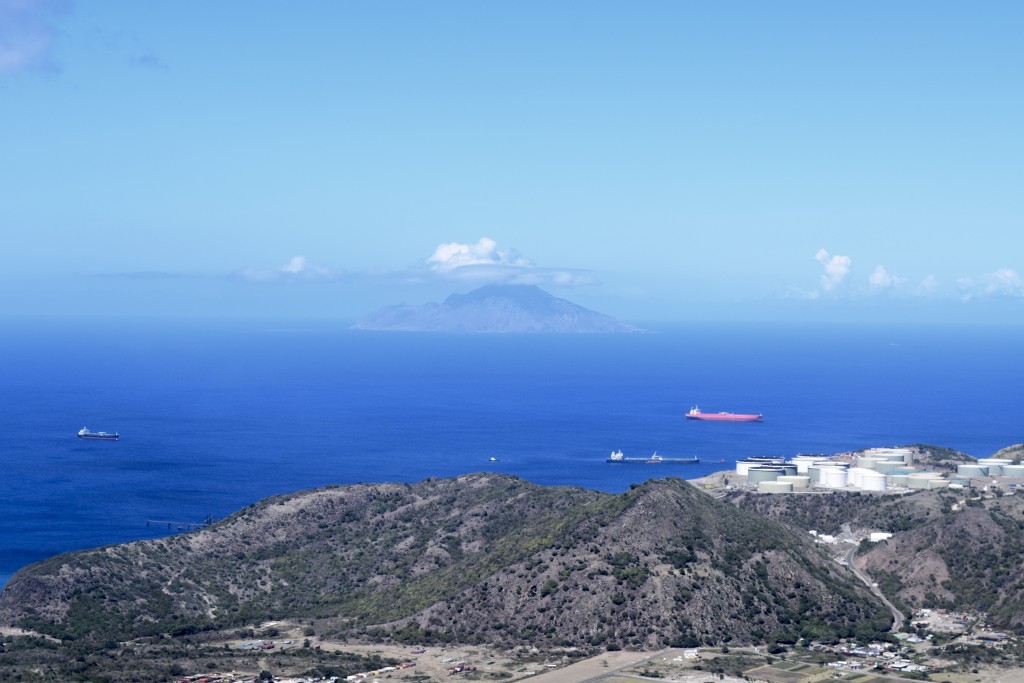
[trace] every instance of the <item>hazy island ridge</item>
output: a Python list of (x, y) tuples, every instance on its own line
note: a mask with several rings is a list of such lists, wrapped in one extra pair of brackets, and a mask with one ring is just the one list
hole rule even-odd
[(403, 305), (385, 307), (357, 321), (352, 327), (361, 330), (408, 332), (549, 334), (573, 333), (578, 334), (599, 334), (633, 332), (643, 332), (639, 328), (554, 296), (533, 285), (489, 284), (464, 294), (452, 294), (441, 303), (429, 303), (417, 306)]

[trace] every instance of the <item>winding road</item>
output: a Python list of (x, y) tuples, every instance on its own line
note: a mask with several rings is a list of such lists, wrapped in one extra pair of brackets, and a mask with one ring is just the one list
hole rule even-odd
[[(893, 615), (893, 624), (889, 632), (896, 633), (902, 629), (904, 621), (904, 614), (892, 603), (888, 599), (877, 586), (868, 575), (863, 572), (855, 565), (854, 561), (857, 545), (852, 545), (843, 558), (843, 562), (869, 589), (878, 598), (886, 605)], [(848, 524), (842, 525), (842, 531), (848, 542), (854, 543)]]

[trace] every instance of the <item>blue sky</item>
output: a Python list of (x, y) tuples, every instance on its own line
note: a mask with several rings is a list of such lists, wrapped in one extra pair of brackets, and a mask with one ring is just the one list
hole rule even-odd
[(387, 303), (422, 303), (490, 281), (533, 282), (560, 296), (628, 320), (795, 319), (1021, 321), (1024, 299), (1024, 5), (1016, 2), (374, 2), (244, 3), (0, 0), (0, 230), (3, 236), (0, 315), (56, 314), (357, 317)]

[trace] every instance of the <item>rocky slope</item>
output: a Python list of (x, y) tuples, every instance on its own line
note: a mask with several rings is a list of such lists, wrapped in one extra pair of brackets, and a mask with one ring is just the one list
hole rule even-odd
[(322, 489), (264, 500), (209, 528), (177, 536), (68, 554), (22, 569), (0, 593), (0, 621), (60, 637), (118, 639), (163, 633), (183, 634), (286, 617), (316, 624), (317, 633), (423, 642), (488, 642), (500, 645), (661, 647), (666, 644), (741, 642), (876, 634), (889, 626), (888, 614), (856, 580), (795, 531), (707, 496), (680, 479), (652, 481), (619, 495), (562, 487), (541, 487), (504, 475), (478, 474), (414, 484), (369, 484)]
[(487, 285), (466, 294), (452, 294), (442, 304), (431, 303), (420, 306), (393, 306), (382, 309), (362, 319), (355, 324), (354, 329), (381, 331), (403, 331), (465, 333), (610, 333), (635, 332), (639, 329), (620, 322), (615, 319), (553, 296), (535, 286), (519, 285)]
[(876, 544), (860, 558), (867, 571), (888, 579), (890, 590), (906, 605), (912, 607), (947, 607), (988, 613), (992, 624), (1024, 634), (1024, 496), (1008, 496), (971, 501), (958, 511), (951, 510), (956, 497), (947, 495), (939, 497), (945, 502), (941, 513), (923, 524), (895, 535), (887, 541)]
[(873, 495), (854, 493), (808, 496), (759, 496), (741, 493), (730, 500), (739, 507), (800, 529), (838, 534), (845, 523), (855, 532), (886, 531), (895, 534), (888, 541), (866, 545), (858, 554), (857, 563), (876, 579), (889, 598), (907, 612), (917, 608), (951, 608), (988, 613), (990, 624), (1024, 634), (1024, 495), (984, 497), (981, 491), (920, 491), (909, 495)]
[(1010, 459), (1016, 462), (1021, 461), (1024, 457), (1024, 443), (1015, 444), (999, 450), (992, 455), (993, 458)]

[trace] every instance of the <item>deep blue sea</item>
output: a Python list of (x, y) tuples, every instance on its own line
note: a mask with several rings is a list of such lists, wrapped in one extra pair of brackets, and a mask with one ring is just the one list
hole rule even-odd
[[(146, 519), (193, 521), (222, 516), (269, 495), (331, 484), (373, 481), (413, 481), (477, 471), (500, 471), (542, 484), (566, 484), (617, 492), (651, 477), (672, 475), (690, 478), (733, 467), (735, 459), (755, 455), (795, 455), (924, 442), (985, 456), (1024, 437), (1024, 327), (828, 326), (692, 324), (652, 334), (593, 336), (471, 336), (350, 332), (342, 324), (289, 322), (150, 322), (94, 320), (4, 321), (0, 339), (0, 586), (20, 567), (64, 551), (171, 534), (165, 527), (147, 526)], [(694, 403), (709, 411), (763, 412), (764, 424), (693, 423), (682, 416)], [(603, 461), (614, 448), (631, 455), (700, 456), (700, 465), (611, 465)], [(82, 442), (75, 436), (80, 427), (121, 433), (119, 442)]]

